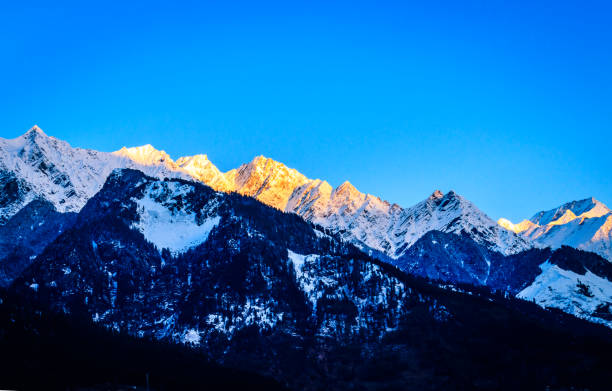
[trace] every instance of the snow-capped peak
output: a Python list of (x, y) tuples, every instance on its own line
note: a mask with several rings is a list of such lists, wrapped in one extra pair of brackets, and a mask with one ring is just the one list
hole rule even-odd
[(478, 243), (503, 254), (512, 254), (531, 247), (527, 242), (516, 235), (501, 228), (491, 219), (471, 202), (451, 190), (440, 197), (441, 192), (435, 192), (436, 197), (432, 196), (412, 207), (405, 210), (401, 225), (404, 229), (407, 244), (411, 245), (428, 231), (435, 230), (449, 233), (466, 234)]
[(593, 217), (600, 217), (611, 212), (611, 210), (604, 204), (592, 197), (585, 199), (566, 203), (557, 208), (546, 211), (542, 211), (535, 214), (530, 220), (534, 223), (540, 225), (546, 225), (562, 217), (567, 211), (571, 211), (575, 216), (580, 217), (592, 218)]
[(251, 196), (268, 205), (284, 211), (290, 198), (295, 189), (310, 181), (310, 180), (296, 170), (288, 167), (283, 164), (272, 159), (261, 156), (257, 156), (252, 161), (226, 173), (225, 177), (235, 191), (245, 195)]
[(607, 259), (612, 260), (612, 212), (606, 205), (592, 197), (581, 200), (569, 202), (551, 210), (538, 212), (529, 220), (525, 220), (519, 224), (513, 224), (505, 219), (500, 219), (499, 224), (506, 229), (520, 234), (539, 246), (557, 248), (564, 244), (581, 249), (595, 252)]
[(41, 136), (48, 137), (44, 132), (38, 125), (35, 125), (27, 131), (24, 135), (25, 138), (30, 138), (36, 136)]
[(433, 199), (439, 199), (443, 197), (444, 195), (440, 190), (436, 190), (430, 195), (429, 199), (435, 200)]
[(124, 148), (114, 153), (109, 153), (72, 147), (66, 142), (47, 135), (36, 125), (21, 136), (10, 140), (0, 138), (0, 187), (5, 189), (7, 200), (0, 208), (0, 223), (4, 222), (29, 202), (36, 198), (47, 199), (59, 212), (75, 212), (80, 210), (85, 204), (101, 187), (112, 170), (118, 168), (136, 168), (151, 176), (162, 177), (190, 177), (185, 173), (181, 172), (165, 152), (157, 150), (150, 145), (133, 148)]
[(206, 154), (201, 154), (197, 155), (184, 157), (179, 158), (176, 162), (178, 166), (192, 177), (211, 186), (213, 189), (221, 191), (234, 191), (233, 186), (229, 183), (225, 177), (212, 162), (211, 163)]
[(355, 188), (349, 181), (345, 181), (333, 191), (332, 197), (336, 198), (337, 197), (342, 198), (346, 200), (357, 200), (361, 199), (365, 196)]
[(129, 148), (125, 147), (112, 153), (115, 155), (128, 158), (138, 164), (149, 166), (167, 163), (173, 164), (174, 163), (170, 157), (165, 151), (154, 148), (151, 144), (149, 144), (142, 146)]

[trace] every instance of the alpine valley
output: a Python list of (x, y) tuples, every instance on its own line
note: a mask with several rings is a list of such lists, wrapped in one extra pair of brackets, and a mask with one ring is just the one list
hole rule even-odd
[[(611, 389), (609, 352), (612, 348), (612, 211), (593, 198), (569, 203), (514, 225), (505, 219), (495, 222), (459, 193), (436, 191), (415, 206), (403, 207), (360, 192), (347, 181), (335, 189), (325, 181), (310, 178), (263, 155), (223, 174), (203, 154), (175, 159), (149, 145), (109, 153), (72, 147), (34, 127), (18, 139), (0, 139), (0, 340), (4, 361), (0, 367), (0, 387), (21, 389), (52, 388), (104, 389), (120, 382), (161, 389), (246, 388), (310, 390), (457, 389)], [(66, 355), (48, 354), (62, 346)], [(181, 372), (177, 380), (163, 369)]]

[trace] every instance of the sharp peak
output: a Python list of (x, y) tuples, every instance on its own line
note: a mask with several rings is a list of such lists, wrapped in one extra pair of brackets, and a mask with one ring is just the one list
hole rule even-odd
[(449, 190), (447, 193), (443, 193), (443, 192), (439, 190), (435, 190), (428, 198), (428, 200), (436, 200), (444, 198), (448, 199), (449, 198), (461, 198), (461, 196), (453, 190)]
[(443, 197), (445, 195), (439, 190), (435, 190), (429, 197), (429, 199), (439, 199)]
[(271, 158), (267, 157), (263, 155), (258, 155), (253, 158), (249, 164), (261, 164), (263, 161), (263, 163), (272, 162), (285, 165), (284, 164)]
[(35, 125), (31, 127), (26, 133), (35, 132), (41, 134), (45, 134), (43, 130), (37, 125)]
[(269, 157), (262, 155), (258, 155), (252, 159), (249, 163), (243, 164), (239, 169), (242, 167), (256, 167), (267, 168), (268, 166), (271, 168), (277, 169), (279, 168), (288, 170), (303, 175), (297, 169), (289, 167), (284, 163)]
[(335, 190), (336, 193), (341, 192), (346, 192), (344, 191), (359, 193), (359, 190), (347, 180), (342, 183), (342, 184), (338, 186)]
[(24, 133), (22, 137), (27, 138), (29, 138), (39, 136), (50, 137), (37, 125), (32, 126), (27, 132)]
[(589, 200), (594, 204), (603, 204), (602, 202), (592, 196), (587, 198), (583, 201)]
[(338, 186), (338, 188), (342, 188), (346, 187), (351, 188), (356, 188), (349, 182), (351, 181), (345, 180), (342, 184)]

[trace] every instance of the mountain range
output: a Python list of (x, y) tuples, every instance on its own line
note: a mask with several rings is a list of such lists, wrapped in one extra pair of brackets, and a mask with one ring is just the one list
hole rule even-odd
[(297, 171), (271, 159), (259, 156), (237, 168), (222, 174), (204, 155), (178, 158), (175, 163), (168, 154), (149, 145), (125, 149), (109, 153), (70, 147), (67, 143), (48, 136), (37, 125), (22, 136), (12, 140), (0, 140), (0, 180), (4, 190), (4, 199), (0, 201), (0, 220), (5, 221), (34, 198), (41, 198), (51, 202), (59, 212), (76, 212), (98, 191), (112, 170), (118, 168), (133, 168), (155, 177), (193, 179), (200, 181), (219, 191), (235, 192), (252, 197), (265, 204), (286, 212), (294, 212), (309, 221), (341, 233), (344, 238), (364, 249), (380, 252), (391, 258), (398, 258), (425, 233), (433, 229), (454, 233), (470, 230), (473, 239), (493, 250), (509, 255), (531, 247), (527, 241), (503, 229), (470, 202), (452, 191), (445, 195), (437, 190), (427, 199), (411, 208), (403, 208), (372, 195), (361, 193), (347, 181), (334, 189), (325, 181), (309, 179)]
[[(503, 219), (497, 223), (458, 193), (435, 191), (419, 204), (405, 208), (361, 192), (347, 181), (336, 188), (319, 179), (311, 179), (263, 155), (223, 174), (203, 155), (173, 159), (149, 145), (108, 153), (72, 147), (35, 127), (19, 138), (0, 142), (0, 284), (10, 292), (58, 313), (81, 317), (115, 332), (190, 346), (217, 363), (269, 376), (294, 389), (348, 388), (347, 379), (358, 377), (365, 388), (371, 373), (381, 369), (368, 360), (398, 362), (399, 371), (376, 381), (385, 390), (409, 380), (418, 389), (437, 382), (431, 389), (460, 384), (468, 388), (481, 388), (470, 379), (484, 377), (490, 389), (525, 386), (508, 380), (508, 368), (520, 370), (538, 386), (575, 384), (561, 376), (578, 351), (551, 349), (540, 356), (553, 371), (538, 373), (531, 360), (515, 369), (511, 355), (497, 368), (470, 355), (470, 340), (492, 355), (491, 343), (518, 356), (530, 355), (534, 346), (555, 346), (555, 335), (608, 335), (612, 322), (612, 263), (600, 255), (609, 242), (609, 209), (594, 198), (567, 204), (553, 211), (542, 212), (516, 226)], [(446, 348), (469, 361), (469, 369), (435, 356)], [(519, 340), (513, 326), (534, 334), (534, 339)], [(603, 330), (550, 308), (608, 327)], [(607, 220), (591, 236), (584, 227), (598, 224)], [(433, 368), (437, 371), (453, 370), (440, 377), (426, 374)], [(585, 238), (600, 247), (583, 247)], [(566, 357), (565, 363), (554, 364), (556, 357)]]
[(516, 224), (502, 218), (497, 222), (508, 230), (518, 234), (537, 246), (557, 248), (561, 246), (566, 245), (585, 250), (594, 252), (609, 260), (612, 260), (612, 211), (603, 203), (591, 197), (583, 200), (569, 202), (555, 209), (539, 212), (529, 219)]
[[(248, 196), (279, 210), (296, 214), (308, 221), (330, 231), (369, 254), (409, 272), (428, 278), (482, 285), (495, 284), (488, 276), (497, 274), (508, 262), (491, 262), (496, 257), (520, 256), (533, 247), (556, 249), (563, 245), (593, 251), (605, 257), (609, 252), (611, 216), (609, 209), (597, 200), (590, 199), (566, 204), (554, 210), (538, 213), (531, 219), (515, 225), (502, 218), (497, 224), (469, 201), (452, 191), (445, 194), (437, 190), (419, 204), (406, 208), (360, 192), (347, 181), (334, 189), (327, 181), (309, 179), (297, 171), (266, 157), (258, 156), (248, 163), (224, 173), (217, 169), (205, 155), (182, 157), (174, 161), (168, 154), (149, 145), (123, 149), (110, 153), (74, 148), (65, 142), (46, 135), (39, 127), (35, 126), (22, 136), (11, 140), (0, 139), (0, 186), (3, 190), (0, 205), (0, 221), (20, 227), (32, 227), (28, 213), (17, 213), (34, 200), (46, 204), (64, 219), (67, 213), (77, 213), (101, 188), (112, 170), (123, 168), (137, 169), (155, 178), (176, 178), (199, 181), (218, 191)], [(25, 254), (24, 247), (10, 239), (0, 246), (0, 257), (7, 260), (0, 263), (0, 271), (5, 276), (3, 284), (8, 284), (56, 236), (39, 229), (31, 229), (30, 239), (42, 244)], [(578, 316), (589, 317), (598, 306), (612, 301), (612, 294), (607, 288), (608, 280), (583, 279), (593, 290), (606, 292), (598, 301), (591, 297), (588, 306), (575, 299), (571, 288), (553, 300), (534, 294), (521, 294), (521, 290), (511, 290), (512, 294), (538, 301), (541, 305), (561, 307)], [(476, 245), (474, 250), (463, 256), (454, 243), (447, 242), (445, 261), (435, 268), (416, 251), (415, 244), (430, 231), (455, 234), (447, 237), (456, 242), (465, 236)], [(161, 222), (157, 229), (148, 227), (149, 233), (165, 240), (162, 246), (176, 250), (178, 246), (190, 246), (189, 237), (199, 238), (203, 231), (187, 224), (174, 235), (167, 235)], [(544, 269), (537, 269), (520, 288), (526, 289)], [(477, 269), (466, 266), (466, 255), (473, 262), (482, 259)], [(54, 219), (46, 219), (56, 225), (65, 226), (65, 222)], [(20, 229), (12, 227), (4, 230), (15, 232)], [(577, 283), (578, 276), (569, 279)]]

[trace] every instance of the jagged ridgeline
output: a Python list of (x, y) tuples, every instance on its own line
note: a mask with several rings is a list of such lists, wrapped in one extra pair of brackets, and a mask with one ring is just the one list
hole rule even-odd
[(254, 371), (273, 378), (294, 389), (506, 389), (584, 387), (603, 389), (610, 384), (607, 353), (612, 346), (609, 330), (554, 311), (545, 311), (528, 302), (507, 299), (463, 286), (467, 293), (453, 292), (409, 276), (390, 265), (369, 257), (352, 245), (341, 241), (331, 231), (308, 223), (295, 214), (282, 212), (243, 195), (217, 192), (204, 185), (179, 179), (159, 180), (133, 170), (114, 170), (100, 191), (81, 209), (72, 226), (56, 236), (11, 285), (11, 292), (20, 297), (30, 297), (44, 308), (137, 337), (187, 345), (206, 357), (226, 366)]
[[(118, 168), (135, 168), (155, 178), (181, 178), (201, 182), (218, 191), (240, 193), (282, 211), (293, 213), (326, 229), (365, 252), (412, 274), (453, 283), (469, 283), (504, 290), (507, 294), (535, 301), (543, 307), (555, 307), (580, 317), (612, 326), (612, 284), (607, 272), (609, 260), (601, 259), (593, 263), (589, 253), (560, 248), (565, 245), (594, 252), (608, 259), (612, 233), (612, 213), (603, 203), (591, 198), (566, 204), (553, 210), (536, 213), (532, 219), (515, 225), (503, 219), (497, 224), (471, 202), (453, 191), (445, 193), (436, 191), (423, 201), (406, 208), (360, 192), (347, 181), (334, 189), (327, 181), (309, 178), (279, 162), (260, 156), (237, 168), (223, 173), (204, 155), (181, 157), (175, 161), (166, 153), (147, 145), (108, 153), (71, 147), (65, 142), (48, 136), (35, 126), (24, 135), (12, 140), (0, 139), (0, 222), (0, 234), (8, 240), (0, 240), (0, 285), (8, 285), (73, 219), (63, 216), (80, 211), (87, 201), (99, 191), (112, 170)], [(207, 224), (194, 226), (181, 222), (171, 231), (184, 239), (176, 242), (162, 224), (147, 234), (156, 236), (158, 246), (175, 252), (191, 246), (191, 241), (208, 232), (214, 221), (210, 220)], [(573, 265), (548, 262), (546, 246), (571, 255)], [(55, 211), (45, 206), (49, 213), (37, 213), (35, 200), (51, 204)]]

